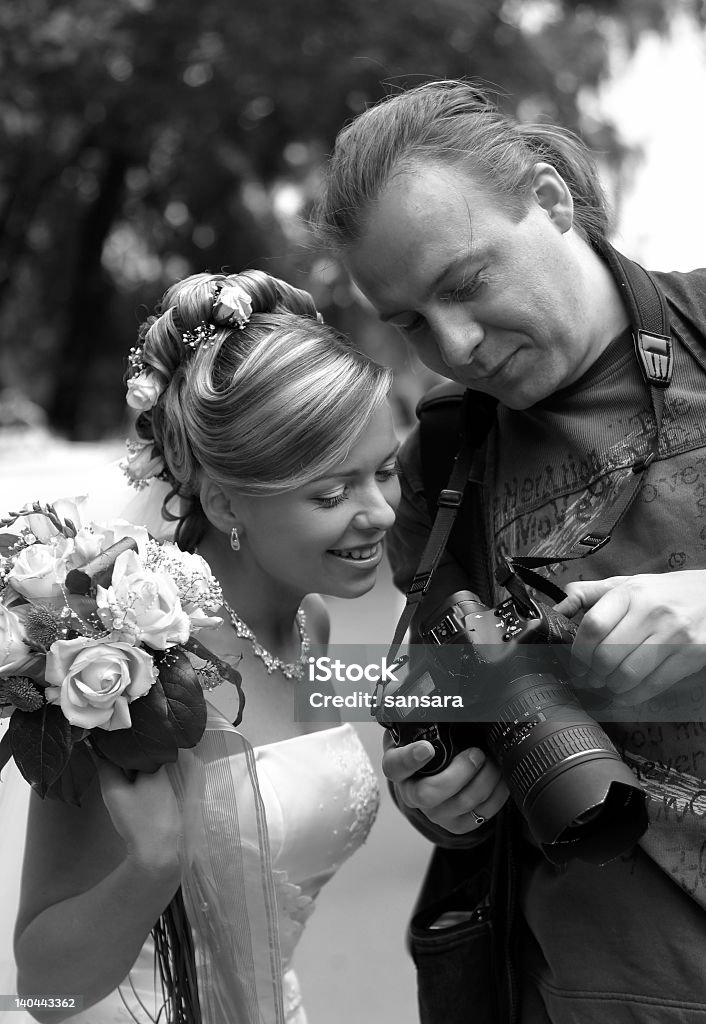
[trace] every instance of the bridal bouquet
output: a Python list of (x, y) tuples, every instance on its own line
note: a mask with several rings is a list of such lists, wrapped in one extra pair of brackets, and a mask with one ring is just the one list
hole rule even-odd
[(206, 707), (203, 692), (225, 677), (237, 686), (242, 710), (241, 674), (208, 651), (193, 634), (222, 623), (213, 613), (222, 605), (221, 589), (204, 559), (181, 551), (173, 544), (154, 541), (143, 528), (118, 520), (81, 526), (80, 503), (63, 501), (48, 505), (36, 504), (0, 521), (0, 527), (13, 531), (0, 534), (0, 717), (11, 717), (0, 745), (0, 772), (12, 756), (23, 777), (40, 793), (78, 804), (95, 771), (97, 758), (103, 757), (124, 769), (152, 772), (177, 758), (178, 748), (194, 747), (205, 731)]

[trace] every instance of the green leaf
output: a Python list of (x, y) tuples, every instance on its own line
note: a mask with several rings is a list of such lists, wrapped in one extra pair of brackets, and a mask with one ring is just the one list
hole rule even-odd
[(63, 772), (70, 758), (73, 746), (72, 727), (58, 706), (46, 705), (34, 712), (15, 711), (11, 717), (8, 733), (14, 759), (21, 774), (42, 798), (46, 795), (48, 788), (53, 785)]
[(0, 774), (9, 761), (12, 757), (12, 749), (9, 735), (9, 731), (6, 731), (0, 740)]
[(153, 657), (159, 672), (159, 682), (165, 695), (170, 724), (178, 747), (189, 748), (196, 745), (204, 733), (207, 717), (207, 709), (202, 689), (198, 681), (195, 670), (185, 652), (177, 647), (166, 651), (154, 652)]
[(82, 742), (75, 742), (70, 757), (64, 770), (56, 781), (47, 788), (46, 796), (52, 798), (80, 807), (82, 797), (95, 776), (97, 770), (95, 762), (86, 744)]
[[(99, 633), (105, 629), (96, 614), (96, 602), (94, 597), (89, 597), (82, 595), (67, 593), (66, 598), (66, 604), (84, 624), (81, 628), (82, 635), (90, 635), (90, 632)], [(76, 621), (74, 617), (70, 617), (66, 623), (71, 627), (76, 627)], [(90, 631), (86, 632), (84, 625), (88, 625)]]
[(146, 695), (135, 700), (129, 704), (132, 728), (110, 731), (95, 728), (91, 734), (91, 744), (106, 758), (124, 769), (154, 773), (162, 764), (176, 762), (178, 747), (170, 721), (166, 696), (158, 678)]
[(0, 533), (0, 556), (10, 557), (10, 549), (18, 542), (18, 535), (9, 533)]
[(238, 693), (239, 703), (238, 713), (233, 723), (234, 726), (238, 726), (242, 720), (245, 703), (245, 696), (242, 686), (242, 675), (234, 666), (219, 658), (192, 636), (183, 646), (185, 650), (191, 651), (199, 659), (214, 666), (222, 677), (234, 685)]

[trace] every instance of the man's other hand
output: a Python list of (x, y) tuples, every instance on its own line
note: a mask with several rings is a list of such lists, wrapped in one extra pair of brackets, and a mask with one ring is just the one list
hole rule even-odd
[(496, 763), (476, 746), (460, 752), (444, 770), (434, 776), (414, 777), (416, 772), (430, 760), (434, 752), (432, 745), (426, 740), (396, 748), (388, 731), (384, 741), (385, 750), (382, 765), (385, 776), (395, 785), (400, 801), (410, 808), (419, 810), (432, 822), (454, 834), (464, 834), (479, 828), (483, 822), (479, 819), (487, 819), (498, 813), (509, 794)]
[(557, 611), (569, 617), (584, 612), (572, 649), (572, 667), (576, 672), (575, 686), (606, 687), (613, 691), (621, 705), (635, 706), (653, 698), (706, 666), (706, 570), (689, 570), (670, 573), (612, 577), (602, 580), (569, 583), (566, 587), (567, 597), (555, 606)]

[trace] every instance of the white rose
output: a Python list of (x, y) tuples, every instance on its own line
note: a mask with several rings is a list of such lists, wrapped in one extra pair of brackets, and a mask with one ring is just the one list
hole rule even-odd
[(110, 588), (97, 587), (97, 612), (106, 627), (136, 642), (142, 642), (155, 649), (165, 649), (186, 641), (190, 634), (189, 618), (182, 608), (177, 588), (173, 580), (166, 573), (147, 570), (134, 551), (127, 551), (118, 556), (114, 565)]
[(29, 600), (59, 596), (61, 592), (59, 581), (65, 578), (65, 567), (53, 545), (33, 544), (23, 549), (17, 556), (7, 578), (7, 582), (20, 594)]
[(73, 564), (73, 559), (75, 552), (75, 543), (74, 538), (64, 537), (63, 535), (59, 535), (45, 545), (57, 561), (57, 572), (62, 580)]
[(214, 629), (220, 627), (223, 623), (223, 619), (218, 616), (209, 616), (199, 607), (187, 607), (185, 610), (190, 622), (190, 632), (196, 632), (205, 629)]
[(72, 566), (76, 567), (92, 560), (98, 556), (109, 544), (104, 543), (102, 533), (98, 534), (89, 528), (81, 528), (74, 539), (74, 549), (72, 559)]
[[(186, 568), (191, 575), (190, 597), (192, 601), (203, 604), (208, 602), (213, 593), (214, 585), (219, 589), (209, 565), (200, 554), (188, 552), (180, 552)], [(216, 608), (220, 606), (221, 600), (217, 599), (215, 603)]]
[[(61, 520), (70, 520), (78, 531), (85, 516), (86, 496), (74, 498), (63, 498), (51, 503)], [(46, 543), (58, 536), (59, 532), (46, 515), (36, 512), (26, 516), (22, 516), (20, 521), (26, 525), (40, 543)], [(23, 510), (30, 510), (33, 506), (29, 503), (24, 506)]]
[(210, 613), (216, 612), (223, 603), (222, 591), (209, 566), (203, 557), (195, 553), (181, 551), (176, 544), (170, 543), (157, 544), (152, 542), (147, 551), (147, 564), (154, 571), (164, 571), (173, 579), (176, 585), (183, 611), (188, 615), (192, 630), (216, 628), (222, 624), (223, 619)]
[(142, 552), (146, 547), (149, 539), (148, 531), (142, 526), (136, 525), (122, 519), (115, 519), (107, 523), (93, 524), (94, 530), (103, 534), (104, 539), (103, 548), (110, 546), (127, 537), (134, 539), (137, 543), (138, 551)]
[(13, 611), (0, 604), (0, 675), (11, 675), (19, 672), (27, 662), (31, 653), (26, 643), (21, 621)]
[(129, 452), (124, 462), (124, 468), (130, 479), (136, 481), (147, 480), (161, 473), (165, 467), (164, 461), (159, 453), (155, 453), (153, 442), (131, 442), (129, 446)]
[(126, 402), (132, 408), (140, 412), (152, 409), (163, 392), (165, 387), (156, 374), (149, 370), (145, 370), (128, 380)]
[(142, 527), (133, 525), (122, 520), (116, 520), (108, 524), (92, 524), (88, 527), (80, 529), (73, 541), (74, 549), (71, 559), (71, 567), (78, 567), (94, 559), (109, 547), (126, 537), (130, 537), (137, 542), (138, 550), (144, 548), (148, 540), (148, 532)]
[(82, 637), (71, 640), (61, 640), (53, 643), (46, 657), (45, 679), (48, 684), (44, 692), (48, 703), (59, 704), (64, 715), (71, 724), (88, 729), (98, 727), (109, 731), (128, 728), (132, 725), (128, 703), (148, 693), (158, 675), (152, 658), (146, 651), (121, 642), (92, 641)]
[(215, 579), (208, 564), (202, 556), (196, 553), (182, 551), (173, 545), (177, 553), (181, 571), (179, 574), (183, 580), (180, 590), (180, 596), (185, 610), (189, 611), (194, 608), (205, 609), (215, 611), (222, 605), (222, 593), (219, 585)]
[(252, 314), (252, 301), (246, 290), (240, 285), (233, 283), (222, 287), (214, 304), (212, 312), (212, 318), (217, 325), (225, 325), (236, 324), (241, 327), (246, 324)]

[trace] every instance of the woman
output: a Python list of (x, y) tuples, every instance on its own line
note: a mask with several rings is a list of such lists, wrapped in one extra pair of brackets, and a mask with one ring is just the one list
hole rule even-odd
[(176, 522), (176, 542), (206, 559), (224, 591), (223, 624), (206, 639), (214, 654), (239, 666), (247, 702), (242, 739), (229, 725), (238, 713), (238, 691), (217, 678), (208, 693), (210, 723), (193, 759), (183, 752), (177, 779), (164, 770), (131, 781), (107, 766), (80, 808), (32, 797), (15, 945), (21, 993), (80, 993), (84, 1009), (72, 1018), (93, 1023), (155, 1019), (161, 1008), (148, 935), (182, 883), (195, 944), (203, 1020), (209, 1024), (272, 1021), (303, 1024), (305, 1017), (289, 961), (319, 888), (367, 835), (378, 802), (374, 773), (351, 725), (293, 721), (293, 694), (312, 645), (326, 644), (329, 624), (320, 593), (353, 598), (370, 590), (399, 497), (395, 463), (397, 447), (386, 399), (391, 373), (354, 351), (342, 337), (321, 322), (310, 296), (264, 273), (250, 270), (234, 276), (198, 274), (170, 287), (131, 353), (127, 402), (141, 411), (127, 472), (140, 482), (153, 477), (149, 492), (165, 494), (164, 517)]

